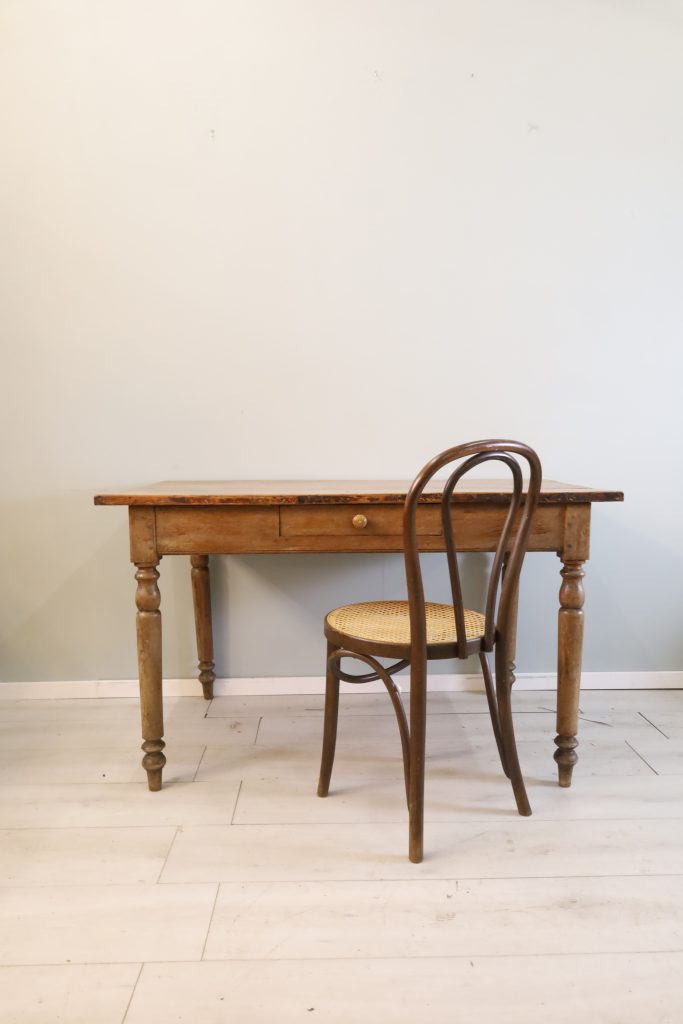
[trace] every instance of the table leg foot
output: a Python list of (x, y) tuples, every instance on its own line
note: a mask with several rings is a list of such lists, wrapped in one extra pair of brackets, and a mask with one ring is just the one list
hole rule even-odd
[(574, 766), (578, 761), (578, 756), (575, 749), (578, 745), (578, 740), (573, 736), (561, 736), (557, 735), (554, 741), (558, 749), (554, 752), (554, 758), (558, 767), (558, 776), (559, 786), (563, 788), (570, 788), (572, 780), (572, 774)]
[(145, 754), (142, 760), (142, 765), (147, 773), (148, 781), (148, 787), (150, 791), (159, 791), (162, 787), (162, 772), (166, 762), (166, 758), (162, 751), (165, 746), (165, 742), (161, 739), (156, 741), (146, 741), (142, 744), (142, 748)]
[(204, 699), (208, 701), (212, 700), (214, 695), (214, 690), (215, 674), (213, 662), (200, 662), (198, 679), (202, 687)]

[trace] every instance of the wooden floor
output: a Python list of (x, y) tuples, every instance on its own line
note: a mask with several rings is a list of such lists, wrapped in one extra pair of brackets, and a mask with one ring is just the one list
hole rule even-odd
[(579, 768), (571, 791), (553, 784), (554, 695), (528, 692), (515, 695), (520, 753), (534, 814), (520, 819), (497, 760), (483, 695), (438, 693), (430, 698), (426, 857), (422, 865), (409, 864), (398, 733), (387, 698), (369, 695), (343, 697), (337, 763), (328, 800), (315, 797), (321, 727), (320, 697), (181, 699), (167, 701), (168, 762), (163, 792), (147, 793), (139, 763), (138, 710), (134, 699), (0, 701), (0, 1021), (4, 1024), (174, 1024), (292, 1024), (303, 1021), (330, 1024), (472, 1024), (678, 1024), (683, 1018), (683, 693), (675, 691), (596, 691), (583, 694)]

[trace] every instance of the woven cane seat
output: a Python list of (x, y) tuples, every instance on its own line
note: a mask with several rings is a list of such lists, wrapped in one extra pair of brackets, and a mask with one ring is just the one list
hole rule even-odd
[[(329, 613), (326, 620), (328, 625), (337, 632), (356, 639), (393, 644), (410, 644), (409, 606), (407, 601), (379, 601), (354, 604), (338, 608)], [(453, 605), (427, 602), (425, 606), (427, 635), (427, 644), (452, 643), (458, 640)], [(464, 613), (466, 640), (477, 639), (484, 635), (485, 618), (482, 613), (465, 609)]]

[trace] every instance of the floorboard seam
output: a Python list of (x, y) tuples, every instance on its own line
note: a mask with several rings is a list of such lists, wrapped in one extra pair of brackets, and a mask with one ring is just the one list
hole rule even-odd
[(131, 992), (130, 997), (127, 1004), (123, 1015), (121, 1019), (121, 1024), (124, 1024), (130, 1008), (137, 986), (141, 976), (144, 965), (144, 963), (140, 963), (140, 967)]
[(243, 780), (240, 781), (230, 822), (231, 827), (234, 823), (234, 820), (238, 805), (243, 783)]
[(221, 887), (221, 883), (218, 883), (216, 887), (216, 892), (210, 915), (205, 938), (202, 948), (202, 951), (200, 957), (200, 961), (204, 960), (207, 945), (210, 932)]
[(625, 744), (639, 757), (656, 776), (659, 776), (660, 773), (656, 771), (656, 770), (636, 748), (627, 740), (624, 740)]
[(158, 876), (156, 880), (156, 884), (160, 883), (163, 872), (165, 868), (172, 849), (178, 834), (182, 827), (183, 826), (176, 826), (172, 839), (167, 851), (165, 858)]
[(205, 755), (207, 751), (208, 747), (205, 745), (203, 749), (198, 762), (192, 779), (192, 783), (196, 782), (198, 773)]
[(644, 713), (639, 711), (638, 714), (650, 725), (655, 729), (663, 736), (667, 739), (671, 738), (660, 728), (648, 718)]

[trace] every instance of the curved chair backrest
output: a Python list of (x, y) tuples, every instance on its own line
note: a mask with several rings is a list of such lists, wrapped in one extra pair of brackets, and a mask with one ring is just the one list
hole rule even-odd
[[(514, 611), (514, 600), (533, 516), (539, 497), (542, 473), (539, 458), (533, 450), (523, 443), (505, 440), (482, 440), (459, 445), (445, 451), (430, 460), (414, 480), (405, 501), (403, 523), (404, 546), (411, 635), (411, 663), (417, 657), (426, 658), (426, 629), (425, 606), (416, 523), (418, 504), (426, 486), (438, 472), (454, 462), (460, 463), (452, 472), (444, 485), (441, 500), (442, 521), (458, 640), (456, 657), (465, 659), (468, 655), (462, 594), (452, 516), (452, 499), (457, 483), (474, 467), (489, 461), (497, 461), (508, 467), (512, 476), (511, 500), (495, 553), (488, 585), (485, 613), (484, 650), (491, 651), (498, 635), (507, 635)], [(529, 468), (529, 481), (524, 501), (522, 494), (522, 471), (515, 455), (525, 459)], [(514, 544), (510, 548), (510, 537), (521, 505), (521, 509)], [(498, 595), (503, 567), (505, 571), (499, 600)]]

